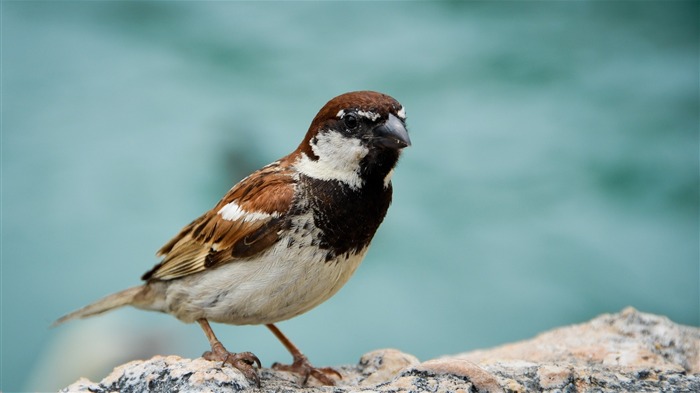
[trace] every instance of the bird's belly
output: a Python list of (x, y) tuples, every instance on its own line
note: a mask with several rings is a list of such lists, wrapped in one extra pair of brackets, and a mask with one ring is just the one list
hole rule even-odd
[(313, 245), (290, 244), (283, 238), (269, 250), (251, 259), (232, 262), (217, 268), (172, 281), (168, 286), (165, 300), (167, 311), (187, 323), (202, 318), (216, 322), (240, 325), (273, 323), (291, 318), (307, 311), (331, 297), (344, 285), (362, 261), (367, 249), (326, 261), (326, 252)]

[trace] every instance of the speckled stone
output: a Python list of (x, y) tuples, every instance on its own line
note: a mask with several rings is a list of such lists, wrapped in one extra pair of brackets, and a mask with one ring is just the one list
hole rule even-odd
[(629, 308), (617, 314), (602, 315), (584, 324), (569, 326), (543, 333), (532, 339), (487, 350), (474, 351), (421, 362), (416, 357), (394, 349), (381, 349), (365, 354), (357, 365), (336, 367), (343, 377), (335, 387), (318, 386), (312, 378), (308, 386), (300, 387), (298, 375), (263, 368), (259, 373), (262, 386), (259, 390), (236, 369), (199, 358), (194, 360), (171, 356), (157, 356), (144, 361), (134, 361), (118, 367), (98, 384), (82, 378), (60, 392), (115, 392), (232, 392), (250, 390), (269, 392), (349, 393), (354, 392), (465, 392), (589, 392), (696, 392), (700, 391), (700, 329), (676, 324), (664, 317), (645, 313)]

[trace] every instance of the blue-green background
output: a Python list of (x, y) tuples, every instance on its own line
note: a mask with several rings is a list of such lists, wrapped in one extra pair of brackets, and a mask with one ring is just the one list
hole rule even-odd
[[(129, 309), (51, 329), (47, 328), (56, 317), (111, 292), (139, 283), (139, 276), (157, 262), (154, 252), (184, 225), (212, 206), (230, 186), (252, 170), (295, 149), (316, 111), (331, 97), (350, 90), (371, 89), (394, 95), (407, 109), (413, 146), (406, 150), (394, 177), (395, 200), (363, 266), (339, 294), (312, 312), (279, 325), (318, 366), (354, 363), (365, 351), (392, 346), (425, 359), (526, 338), (551, 327), (584, 321), (602, 312), (615, 312), (629, 305), (691, 325), (699, 324), (698, 141), (698, 2), (384, 2), (380, 3), (106, 2), (2, 2), (2, 370), (0, 390), (56, 390), (82, 376), (100, 380), (114, 365), (159, 353), (197, 357), (208, 345), (197, 325), (185, 325), (168, 316)], [(286, 351), (264, 327), (213, 326), (228, 349), (254, 351), (266, 364), (290, 360)]]

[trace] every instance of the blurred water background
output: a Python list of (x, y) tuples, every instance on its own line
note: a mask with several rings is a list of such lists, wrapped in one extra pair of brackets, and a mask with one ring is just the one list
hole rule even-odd
[[(163, 353), (196, 358), (209, 346), (201, 330), (164, 315), (127, 309), (49, 330), (53, 319), (111, 292), (138, 284), (140, 275), (157, 262), (154, 252), (183, 226), (215, 204), (227, 189), (249, 172), (290, 152), (300, 141), (316, 111), (331, 97), (350, 90), (373, 89), (393, 95), (406, 106), (413, 147), (406, 150), (394, 177), (395, 200), (363, 266), (339, 294), (313, 311), (278, 326), (318, 365), (354, 364), (368, 350), (392, 346), (425, 359), (531, 337), (541, 331), (631, 306), (689, 325), (699, 325), (698, 2), (384, 2), (380, 3), (114, 2), (2, 2), (2, 391), (54, 391), (83, 375), (97, 381), (119, 363)], [(229, 350), (255, 352), (268, 367), (273, 361), (289, 362), (289, 354), (264, 327), (213, 326)]]

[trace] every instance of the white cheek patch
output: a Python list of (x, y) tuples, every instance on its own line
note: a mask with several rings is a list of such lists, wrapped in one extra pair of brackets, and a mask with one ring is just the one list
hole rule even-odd
[(244, 222), (250, 222), (267, 219), (271, 217), (278, 217), (280, 213), (276, 212), (271, 214), (263, 212), (257, 211), (252, 212), (248, 212), (244, 210), (235, 202), (230, 202), (224, 206), (217, 212), (224, 220), (231, 221), (236, 221), (241, 220)]
[(303, 153), (294, 165), (300, 173), (310, 177), (323, 180), (335, 180), (340, 181), (355, 189), (361, 188), (363, 181), (360, 176), (360, 161), (368, 154), (369, 150), (361, 144), (360, 140), (356, 138), (348, 138), (335, 131), (326, 131), (321, 133), (310, 142), (312, 150), (319, 159), (313, 160)]

